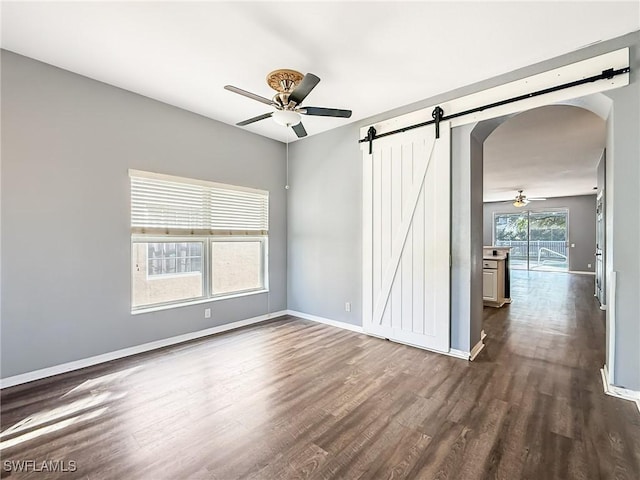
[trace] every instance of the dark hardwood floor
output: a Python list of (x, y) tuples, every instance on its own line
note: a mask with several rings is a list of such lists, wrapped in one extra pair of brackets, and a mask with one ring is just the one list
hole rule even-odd
[[(640, 479), (640, 415), (633, 403), (604, 395), (599, 370), (604, 362), (604, 318), (593, 297), (593, 277), (555, 273), (513, 272), (513, 304), (501, 309), (485, 309), (487, 346), (473, 363), (290, 317), (124, 359), (2, 391), (2, 478), (163, 479), (403, 479)], [(73, 472), (10, 471), (11, 462), (28, 460)]]

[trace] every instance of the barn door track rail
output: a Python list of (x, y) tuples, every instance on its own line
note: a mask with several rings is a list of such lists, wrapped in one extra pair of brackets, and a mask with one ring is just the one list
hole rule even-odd
[(602, 71), (600, 74), (548, 88), (510, 98), (448, 115), (444, 115), (444, 111), (440, 106), (436, 106), (432, 112), (433, 120), (422, 122), (380, 134), (377, 134), (376, 130), (372, 125), (367, 132), (367, 136), (359, 140), (359, 143), (369, 143), (369, 154), (372, 154), (372, 146), (374, 140), (433, 124), (435, 125), (436, 133), (436, 138), (439, 138), (439, 126), (440, 122), (479, 112), (488, 109), (512, 103), (577, 86), (598, 81), (612, 78), (615, 76), (631, 72), (629, 66), (619, 69), (610, 68)]

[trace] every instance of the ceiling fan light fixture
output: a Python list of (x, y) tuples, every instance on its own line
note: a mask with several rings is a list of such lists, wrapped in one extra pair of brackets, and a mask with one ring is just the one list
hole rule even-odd
[(272, 117), (275, 122), (283, 126), (293, 126), (299, 124), (301, 120), (301, 115), (296, 112), (287, 110), (278, 110), (273, 113)]
[(518, 207), (522, 207), (528, 204), (518, 199), (517, 200), (513, 202), (513, 206)]

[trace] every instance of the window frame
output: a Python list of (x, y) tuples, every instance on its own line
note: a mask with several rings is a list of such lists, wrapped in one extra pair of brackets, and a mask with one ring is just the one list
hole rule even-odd
[[(209, 237), (208, 252), (209, 281), (208, 292), (211, 298), (218, 299), (224, 298), (231, 295), (236, 296), (242, 294), (247, 294), (265, 292), (269, 292), (268, 277), (268, 236), (258, 236), (254, 235), (240, 236), (233, 236), (213, 235)], [(214, 272), (213, 269), (213, 244), (217, 242), (259, 242), (261, 245), (261, 252), (260, 273), (262, 282), (262, 286), (257, 288), (241, 290), (234, 292), (227, 292), (219, 294), (212, 293)]]
[(541, 206), (537, 208), (528, 208), (516, 211), (498, 210), (493, 212), (492, 221), (492, 245), (496, 245), (497, 239), (497, 228), (496, 220), (498, 216), (513, 215), (525, 215), (527, 220), (526, 241), (526, 245), (527, 271), (533, 270), (530, 268), (531, 240), (531, 231), (530, 227), (532, 214), (549, 213), (560, 213), (565, 215), (565, 226), (566, 238), (565, 240), (567, 256), (567, 271), (569, 271), (570, 265), (571, 249), (569, 246), (571, 241), (570, 226), (570, 215), (571, 211), (569, 207), (547, 207)]
[[(130, 243), (131, 259), (130, 266), (131, 296), (131, 314), (136, 314), (217, 301), (269, 292), (268, 255), (268, 235), (250, 235), (244, 236), (222, 235), (179, 235), (164, 236), (141, 234), (132, 234)], [(203, 246), (202, 265), (202, 296), (143, 305), (133, 306), (134, 290), (134, 243), (184, 243), (202, 242)], [(261, 243), (261, 277), (263, 286), (258, 288), (229, 292), (213, 295), (212, 290), (213, 269), (212, 256), (213, 242), (228, 242), (230, 241), (257, 241)], [(158, 275), (157, 279), (184, 275), (197, 274), (191, 271), (190, 273), (170, 275)], [(151, 281), (155, 280), (152, 275)]]
[[(269, 190), (260, 189), (145, 171), (129, 169), (131, 226), (130, 247), (130, 312), (134, 314), (269, 292), (269, 252), (268, 248), (269, 228)], [(134, 260), (135, 244), (144, 243), (185, 243), (202, 241), (201, 296), (134, 306), (134, 288), (137, 277)], [(262, 287), (212, 294), (213, 274), (212, 249), (215, 241), (259, 241), (261, 246), (260, 271)], [(149, 275), (149, 256), (147, 247), (146, 282), (195, 275), (199, 272), (187, 272), (168, 274)]]

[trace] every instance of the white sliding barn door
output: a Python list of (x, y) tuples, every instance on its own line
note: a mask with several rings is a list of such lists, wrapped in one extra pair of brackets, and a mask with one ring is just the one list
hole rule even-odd
[(363, 326), (365, 332), (392, 340), (424, 348), (447, 352), (450, 345), (450, 122), (440, 122), (440, 139), (435, 139), (435, 129), (433, 125), (382, 138), (373, 142), (373, 154), (369, 154), (369, 143), (363, 144)]

